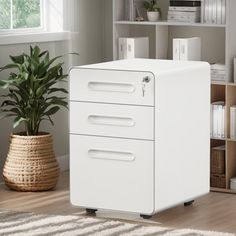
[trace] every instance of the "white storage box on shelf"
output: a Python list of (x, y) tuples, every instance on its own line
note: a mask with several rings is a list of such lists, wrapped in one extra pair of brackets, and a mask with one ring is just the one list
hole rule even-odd
[(78, 67), (73, 67), (70, 72), (70, 185), (71, 201), (73, 205), (86, 208), (88, 212), (94, 212), (98, 209), (106, 209), (138, 213), (147, 218), (157, 212), (181, 203), (190, 203), (196, 198), (209, 192), (210, 148), (210, 64), (203, 62), (191, 62), (144, 59), (131, 59)]

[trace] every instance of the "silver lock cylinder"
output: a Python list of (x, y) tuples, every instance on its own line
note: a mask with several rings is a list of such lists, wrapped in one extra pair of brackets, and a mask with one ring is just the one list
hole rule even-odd
[(143, 78), (143, 83), (149, 83), (151, 81), (150, 77), (147, 76)]

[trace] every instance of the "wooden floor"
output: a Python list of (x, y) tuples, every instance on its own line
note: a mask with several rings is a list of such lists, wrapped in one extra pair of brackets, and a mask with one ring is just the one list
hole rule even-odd
[[(236, 233), (236, 195), (232, 194), (211, 193), (206, 196), (197, 199), (194, 205), (189, 207), (179, 206), (155, 215), (151, 220), (145, 221), (141, 219), (136, 215), (122, 215), (122, 218), (129, 220), (142, 221), (150, 223), (154, 223), (160, 226), (179, 228), (187, 228)], [(0, 208), (22, 211), (27, 211), (48, 214), (84, 214), (84, 210), (72, 207), (69, 201), (69, 174), (66, 172), (61, 174), (60, 180), (58, 186), (55, 191), (36, 193), (23, 193), (7, 190), (4, 185), (0, 185)], [(98, 216), (113, 218), (119, 218), (120, 215), (109, 212), (99, 212)]]

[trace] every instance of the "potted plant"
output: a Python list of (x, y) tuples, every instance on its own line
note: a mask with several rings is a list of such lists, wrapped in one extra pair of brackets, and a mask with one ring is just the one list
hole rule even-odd
[(58, 94), (66, 94), (67, 90), (56, 87), (56, 83), (67, 80), (68, 75), (63, 73), (62, 63), (54, 64), (61, 56), (50, 59), (48, 50), (41, 52), (39, 46), (30, 47), (30, 54), (22, 54), (18, 56), (10, 56), (12, 63), (0, 68), (1, 71), (13, 68), (14, 72), (10, 72), (8, 79), (4, 80), (0, 80), (0, 87), (8, 90), (7, 94), (2, 96), (5, 99), (1, 105), (2, 118), (10, 117), (14, 117), (13, 128), (15, 128), (22, 124), (24, 125), (24, 132), (12, 134), (10, 140), (10, 145), (9, 150), (3, 171), (3, 177), (6, 184), (9, 188), (20, 191), (42, 191), (51, 189), (55, 187), (59, 176), (59, 167), (53, 149), (53, 142), (52, 135), (48, 133), (40, 131), (40, 126), (43, 121), (47, 121), (53, 124), (52, 116), (59, 111), (61, 107), (67, 108), (67, 104), (66, 97)]
[(156, 21), (160, 20), (160, 16), (161, 12), (160, 8), (156, 2), (156, 0), (152, 0), (148, 1), (145, 1), (144, 3), (144, 7), (147, 11), (147, 16), (148, 20), (152, 22), (156, 22)]

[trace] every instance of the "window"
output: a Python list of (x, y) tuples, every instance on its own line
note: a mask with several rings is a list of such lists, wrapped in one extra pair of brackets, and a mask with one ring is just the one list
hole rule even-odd
[(77, 0), (0, 0), (0, 45), (4, 45), (40, 42), (60, 41), (71, 40), (71, 34), (70, 30), (72, 29), (72, 17), (74, 20), (74, 12), (77, 8), (74, 7)]
[(0, 30), (10, 30), (36, 28), (41, 28), (42, 26), (42, 8), (43, 10), (42, 4), (42, 0), (0, 0)]

